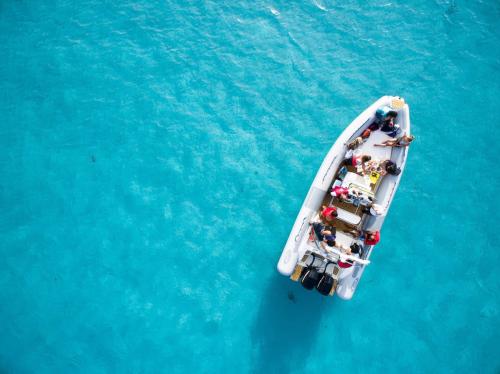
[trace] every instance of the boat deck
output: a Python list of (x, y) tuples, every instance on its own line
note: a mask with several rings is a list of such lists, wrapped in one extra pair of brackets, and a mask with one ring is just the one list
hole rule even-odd
[[(338, 211), (343, 210), (359, 217), (359, 221), (356, 225), (352, 222), (356, 221), (348, 222), (339, 218), (336, 219), (332, 222), (327, 221), (323, 218), (320, 218), (325, 225), (330, 225), (335, 227), (337, 231), (337, 241), (344, 246), (352, 244), (356, 239), (352, 232), (362, 230), (364, 214), (362, 205), (355, 205), (350, 202), (342, 201), (326, 193), (321, 206), (333, 206), (337, 207)], [(381, 162), (391, 158), (392, 147), (386, 147), (374, 146), (390, 138), (387, 134), (379, 130), (371, 133), (368, 139), (355, 150), (359, 155), (370, 155), (372, 159)], [(346, 166), (348, 173), (354, 173), (364, 178), (353, 166)], [(378, 186), (384, 176), (380, 176), (376, 184), (370, 188), (374, 196)], [(339, 178), (339, 173), (342, 168), (341, 165), (335, 174), (332, 184)], [(321, 207), (318, 211), (318, 217), (320, 217)], [(350, 214), (349, 217), (353, 218)]]

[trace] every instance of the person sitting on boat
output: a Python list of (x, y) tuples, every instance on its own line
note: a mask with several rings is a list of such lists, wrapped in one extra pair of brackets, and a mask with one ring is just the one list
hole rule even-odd
[[(361, 248), (359, 244), (357, 243), (353, 243), (348, 249), (344, 249), (344, 251), (343, 252), (349, 255), (357, 255), (357, 257), (359, 257), (361, 253)], [(337, 265), (341, 268), (349, 268), (353, 265), (353, 261), (351, 260), (346, 260), (345, 262), (339, 259)]]
[(378, 204), (374, 203), (364, 206), (362, 212), (369, 215), (377, 217), (377, 216), (381, 216), (385, 214), (384, 208)]
[(416, 138), (412, 135), (408, 136), (404, 133), (403, 135), (397, 138), (395, 138), (389, 139), (380, 144), (373, 144), (376, 146), (381, 146), (386, 147), (384, 146), (395, 147), (406, 147), (410, 145), (410, 143)]
[(348, 166), (353, 166), (357, 171), (361, 171), (365, 172), (365, 163), (369, 162), (371, 160), (371, 156), (369, 155), (359, 155), (353, 154), (352, 156), (347, 158), (343, 160), (342, 164)]
[(380, 232), (378, 231), (366, 231), (362, 237), (364, 240), (364, 244), (369, 245), (375, 245), (379, 242), (380, 238)]
[(395, 136), (400, 130), (398, 125), (394, 123), (394, 120), (397, 116), (397, 112), (393, 111), (391, 111), (387, 114), (386, 118), (382, 121), (380, 129), (383, 132), (389, 133), (390, 136)]
[(317, 240), (327, 245), (332, 247), (335, 246), (335, 228), (333, 227), (329, 230), (320, 222), (315, 222), (311, 224), (317, 239)]
[(384, 173), (382, 175), (388, 174), (397, 176), (398, 175), (401, 173), (401, 169), (399, 167), (398, 168), (396, 163), (390, 160), (386, 160), (380, 164)]
[(396, 134), (399, 130), (399, 126), (394, 124), (394, 120), (397, 116), (397, 112), (388, 107), (389, 106), (384, 106), (376, 110), (375, 116), (375, 120), (369, 127), (370, 130), (373, 131), (380, 129), (382, 131), (391, 133), (393, 132)]
[(331, 192), (331, 196), (339, 198), (341, 201), (344, 200), (348, 199), (349, 191), (347, 188), (339, 186), (334, 186), (336, 187), (333, 187)]
[(333, 206), (322, 206), (322, 210), (320, 215), (328, 222), (334, 222), (338, 215), (337, 208)]

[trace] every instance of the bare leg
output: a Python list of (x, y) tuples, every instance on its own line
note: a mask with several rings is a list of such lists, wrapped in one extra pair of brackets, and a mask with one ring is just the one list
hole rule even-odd
[(392, 147), (396, 145), (396, 140), (392, 139), (391, 140), (387, 140), (380, 144), (374, 144), (374, 146), (388, 146)]

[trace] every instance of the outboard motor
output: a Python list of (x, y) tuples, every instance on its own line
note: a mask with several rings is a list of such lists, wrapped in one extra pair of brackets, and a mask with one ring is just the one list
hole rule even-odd
[(309, 290), (311, 290), (316, 287), (320, 279), (320, 273), (314, 268), (310, 268), (308, 269), (307, 269), (302, 278), (301, 283), (303, 287)]
[(316, 257), (314, 253), (311, 253), (309, 257), (311, 260), (310, 264), (308, 264), (306, 269), (304, 269), (301, 280), (301, 283), (303, 287), (309, 290), (311, 290), (316, 287), (320, 279), (320, 274), (316, 268), (314, 266), (314, 262), (315, 264)]
[(321, 278), (318, 283), (316, 287), (317, 291), (321, 294), (325, 296), (327, 296), (330, 294), (335, 283), (334, 279), (328, 272), (329, 267), (335, 267), (335, 264), (333, 262), (329, 262), (326, 266)]
[(334, 285), (334, 279), (330, 276), (325, 274), (321, 279), (318, 284), (316, 288), (321, 295), (327, 296), (329, 295)]

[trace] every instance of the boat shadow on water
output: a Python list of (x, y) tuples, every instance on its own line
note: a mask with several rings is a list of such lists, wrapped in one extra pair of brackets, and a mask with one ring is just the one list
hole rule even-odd
[(286, 277), (276, 274), (272, 276), (259, 308), (252, 333), (253, 355), (253, 368), (252, 372), (283, 373), (294, 371), (306, 365), (309, 352), (316, 340), (316, 336), (321, 326), (322, 315), (327, 311), (331, 312), (335, 303), (330, 297), (325, 297), (314, 291), (308, 291), (302, 288), (298, 283), (292, 282)]

